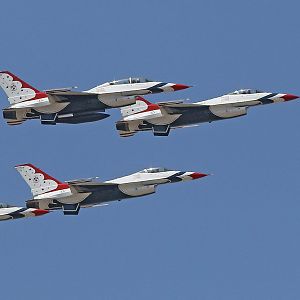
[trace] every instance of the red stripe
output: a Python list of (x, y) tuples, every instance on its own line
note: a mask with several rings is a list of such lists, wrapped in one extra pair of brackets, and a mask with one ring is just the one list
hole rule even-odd
[(152, 103), (140, 96), (136, 96), (135, 99), (139, 101), (141, 101), (145, 103), (151, 105), (149, 104), (153, 104)]
[(59, 185), (67, 185), (69, 188), (69, 185), (58, 180), (44, 172), (40, 169), (31, 164), (24, 164), (22, 165), (17, 165), (17, 167), (20, 166), (20, 167), (23, 166), (27, 166), (33, 168), (35, 171), (35, 173), (40, 173), (44, 175), (44, 179), (49, 179), (54, 181)]
[[(151, 111), (155, 110), (159, 110), (160, 108), (160, 106), (156, 104), (154, 104), (143, 98), (139, 96), (138, 97), (137, 95), (136, 100), (144, 102), (147, 106), (147, 109), (142, 111), (143, 112)], [(137, 112), (140, 113), (142, 112)]]
[(40, 209), (36, 209), (33, 211), (31, 212), (36, 216), (44, 215), (45, 214), (49, 213), (49, 211), (47, 210)]
[(13, 77), (13, 81), (17, 81), (21, 82), (23, 88), (29, 88), (35, 91), (36, 94), (34, 98), (27, 100), (26, 100), (22, 102), (28, 101), (35, 100), (47, 97), (47, 94), (43, 92), (42, 92), (35, 88), (30, 85), (21, 79), (19, 78), (15, 75), (8, 71), (1, 71), (0, 73), (5, 74), (7, 74)]
[(35, 97), (32, 99), (30, 100), (36, 100), (48, 97), (46, 93), (40, 92), (38, 93), (37, 93)]
[(151, 111), (156, 110), (160, 110), (160, 109), (159, 105), (153, 104), (147, 106), (149, 107), (145, 110), (143, 112)]
[(62, 190), (69, 189), (69, 185), (64, 183), (60, 184), (59, 184), (56, 189), (52, 189), (52, 190), (41, 193), (39, 193), (39, 195), (43, 195), (48, 193)]
[[(46, 93), (40, 92), (41, 93), (36, 93), (36, 94), (33, 98), (21, 101), (20, 103), (28, 102), (34, 100), (38, 100), (44, 98), (48, 98), (48, 95)], [(19, 104), (18, 102), (17, 104)]]
[(5, 73), (3, 74), (7, 73), (8, 75), (12, 76), (14, 81), (18, 81), (22, 83), (22, 87), (27, 88), (33, 89), (36, 93), (40, 93), (40, 91), (30, 85), (21, 79), (19, 78), (15, 75), (8, 71), (1, 71), (0, 73)]
[(67, 189), (69, 188), (69, 185), (65, 183), (61, 183), (63, 184), (59, 184), (58, 187), (54, 190), (52, 191), (55, 191)]

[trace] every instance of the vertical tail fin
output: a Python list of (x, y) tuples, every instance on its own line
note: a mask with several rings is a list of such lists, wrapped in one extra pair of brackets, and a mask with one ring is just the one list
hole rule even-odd
[(8, 71), (0, 71), (0, 86), (6, 94), (11, 105), (17, 108), (23, 108), (24, 106), (23, 102), (27, 102), (25, 106), (31, 105), (32, 106), (45, 105), (45, 103), (49, 103), (49, 100), (47, 94), (38, 90), (19, 78), (15, 75)]
[(47, 193), (57, 191), (69, 189), (69, 185), (58, 180), (47, 174), (33, 165), (31, 164), (26, 164), (22, 165), (19, 165), (15, 167), (16, 169), (20, 174), (31, 189), (33, 196), (36, 196)]
[(163, 116), (159, 105), (155, 104), (154, 104), (139, 96), (137, 96), (136, 99), (136, 103), (132, 105), (123, 107), (121, 109), (121, 113), (124, 119), (122, 120), (126, 121), (144, 119), (150, 119), (159, 117)]

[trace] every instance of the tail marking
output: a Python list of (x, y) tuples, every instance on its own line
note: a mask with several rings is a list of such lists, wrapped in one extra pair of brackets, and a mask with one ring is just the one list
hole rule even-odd
[(12, 108), (22, 108), (32, 106), (43, 106), (50, 103), (47, 94), (38, 90), (22, 80), (15, 75), (8, 71), (0, 71), (0, 85), (8, 97), (10, 103)]
[(18, 171), (26, 182), (30, 187), (33, 195), (36, 198), (41, 195), (48, 194), (51, 192), (51, 196), (56, 194), (60, 195), (66, 192), (70, 192), (70, 188), (68, 184), (60, 181), (47, 174), (41, 170), (37, 168), (31, 164), (20, 165), (16, 166), (17, 171)]

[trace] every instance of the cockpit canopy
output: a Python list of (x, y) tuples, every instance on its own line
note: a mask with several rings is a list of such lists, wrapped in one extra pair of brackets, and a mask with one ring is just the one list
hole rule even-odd
[(4, 203), (0, 203), (0, 208), (7, 208), (12, 207), (14, 206), (10, 205)]
[(164, 172), (173, 171), (171, 170), (166, 168), (160, 167), (156, 167), (158, 168), (148, 168), (141, 171), (139, 172), (142, 173), (153, 173)]
[(237, 90), (228, 94), (229, 95), (233, 95), (248, 94), (263, 93), (263, 91), (254, 89), (239, 89), (241, 90)]
[(140, 83), (153, 82), (153, 80), (145, 78), (133, 78), (131, 77), (127, 79), (116, 80), (109, 82), (109, 85), (116, 85), (127, 84)]

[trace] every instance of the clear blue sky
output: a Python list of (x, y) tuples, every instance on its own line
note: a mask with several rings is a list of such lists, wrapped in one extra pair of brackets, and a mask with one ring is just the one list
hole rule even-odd
[[(215, 175), (198, 181), (161, 187), (155, 195), (115, 203), (103, 208), (81, 210), (79, 217), (65, 217), (59, 212), (44, 217), (1, 223), (0, 237), (1, 273), (1, 299), (196, 299), (265, 299), (300, 299), (300, 189), (299, 180), (300, 158), (300, 102), (265, 106), (250, 110), (248, 117), (203, 125), (197, 128), (173, 131), (169, 138), (155, 138), (149, 134), (138, 134), (135, 138), (119, 139), (113, 123), (120, 118), (119, 110), (112, 112), (112, 117), (100, 122), (76, 126), (43, 127), (37, 122), (27, 122), (22, 126), (10, 128), (1, 120), (0, 178), (2, 183), (1, 201), (21, 205), (32, 195), (13, 166), (20, 163), (32, 162), (62, 180), (98, 176), (103, 180), (127, 174), (148, 166), (163, 166), (176, 169), (209, 172)], [(272, 92), (300, 93), (299, 75), (300, 63), (300, 5), (298, 1), (155, 1), (2, 1), (0, 14), (1, 48), (1, 68), (9, 69), (41, 89), (78, 85), (80, 89), (87, 89), (105, 81), (131, 76), (144, 76), (161, 80), (195, 85), (193, 89), (171, 94), (147, 97), (151, 101), (189, 98), (194, 101), (213, 97), (240, 88), (257, 88)], [(5, 95), (1, 91), (1, 108), (8, 106)]]

